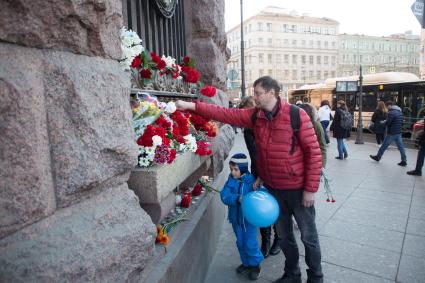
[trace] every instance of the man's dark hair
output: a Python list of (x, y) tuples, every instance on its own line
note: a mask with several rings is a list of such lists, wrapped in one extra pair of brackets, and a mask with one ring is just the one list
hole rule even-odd
[(321, 103), (321, 107), (325, 105), (329, 106), (330, 108), (330, 104), (328, 100), (323, 100)]
[(388, 108), (388, 106), (392, 106), (393, 105), (393, 101), (389, 100), (385, 102), (385, 104)]
[(264, 76), (259, 78), (254, 82), (253, 86), (255, 87), (258, 85), (262, 87), (266, 92), (271, 91), (269, 90), (274, 89), (276, 97), (279, 96), (280, 90), (280, 88), (278, 83), (276, 80), (269, 76)]

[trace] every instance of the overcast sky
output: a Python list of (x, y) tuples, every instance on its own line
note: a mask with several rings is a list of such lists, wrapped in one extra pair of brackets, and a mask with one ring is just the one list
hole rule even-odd
[[(339, 29), (341, 33), (373, 35), (378, 36), (386, 36), (395, 33), (402, 33), (408, 30), (412, 30), (414, 34), (420, 35), (420, 27), (419, 23), (410, 9), (415, 0), (290, 0), (243, 0), (244, 8), (244, 19), (249, 18), (268, 6), (275, 6), (297, 11), (300, 14), (306, 13), (311, 16), (322, 17), (328, 17), (337, 20), (340, 24)], [(240, 0), (225, 0), (225, 17), (226, 31), (237, 25), (240, 21)]]

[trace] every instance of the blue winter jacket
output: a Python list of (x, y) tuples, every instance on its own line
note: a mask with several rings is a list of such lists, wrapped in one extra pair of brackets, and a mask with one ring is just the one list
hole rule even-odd
[(388, 135), (392, 135), (401, 134), (402, 130), (403, 119), (403, 115), (401, 110), (400, 107), (393, 105), (389, 110), (388, 115), (386, 120), (387, 132)]
[(221, 199), (224, 204), (228, 206), (228, 219), (230, 223), (242, 225), (244, 222), (243, 215), (241, 207), (241, 203), (238, 201), (240, 196), (243, 196), (252, 191), (255, 180), (254, 176), (250, 173), (245, 173), (241, 178), (237, 179), (233, 178), (231, 174), (230, 174), (226, 183), (220, 193)]

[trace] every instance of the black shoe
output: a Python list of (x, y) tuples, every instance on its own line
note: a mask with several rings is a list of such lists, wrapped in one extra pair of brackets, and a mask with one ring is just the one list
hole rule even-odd
[(261, 253), (262, 253), (264, 258), (267, 258), (269, 256), (270, 250), (270, 239), (262, 239), (261, 249)]
[(418, 176), (422, 176), (422, 173), (419, 171), (414, 170), (406, 172), (408, 175)]
[(344, 159), (347, 159), (348, 157), (348, 153), (344, 153)]
[(256, 267), (251, 267), (248, 275), (249, 279), (255, 281), (253, 280), (257, 280), (259, 278), (261, 271), (261, 267), (259, 266), (254, 266)]
[(378, 156), (374, 155), (370, 155), (370, 158), (378, 162), (380, 161), (380, 157), (379, 159)]
[(284, 274), (281, 278), (273, 282), (274, 283), (302, 283), (301, 275), (299, 276), (291, 276), (291, 277)]
[(401, 161), (401, 162), (396, 165), (398, 165), (403, 167), (407, 166), (407, 165), (406, 161)]
[(237, 267), (236, 272), (240, 274), (243, 274), (249, 271), (250, 269), (250, 267), (248, 266), (246, 266), (242, 264), (241, 265)]
[(336, 157), (334, 157), (336, 158), (334, 159), (343, 160), (343, 158), (338, 156)]
[(272, 247), (270, 249), (270, 255), (274, 256), (275, 255), (279, 254), (279, 253), (281, 250), (280, 243), (280, 239), (275, 237), (275, 238), (273, 242)]

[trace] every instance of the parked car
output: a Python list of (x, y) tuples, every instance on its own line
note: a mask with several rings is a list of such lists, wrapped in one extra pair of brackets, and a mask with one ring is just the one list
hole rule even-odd
[(412, 132), (412, 139), (414, 140), (416, 148), (418, 145), (419, 139), (422, 134), (424, 134), (424, 119), (420, 120), (413, 125)]

